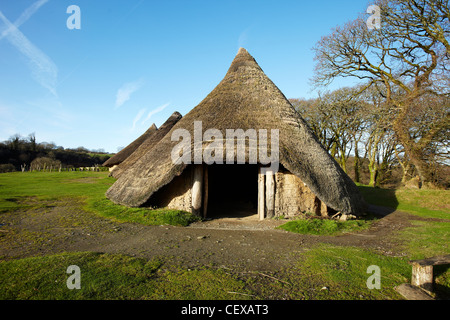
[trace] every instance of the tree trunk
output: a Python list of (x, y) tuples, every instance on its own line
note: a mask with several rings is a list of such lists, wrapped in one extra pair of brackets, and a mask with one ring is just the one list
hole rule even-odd
[[(435, 135), (436, 133), (434, 129), (433, 132), (429, 132), (420, 138), (418, 142), (411, 138), (409, 131), (409, 126), (406, 119), (406, 116), (409, 110), (409, 105), (407, 101), (404, 105), (398, 105), (401, 111), (393, 123), (393, 128), (398, 137), (400, 143), (404, 148), (405, 154), (407, 155), (417, 171), (422, 187), (434, 187), (434, 183), (432, 166), (426, 161), (424, 151), (425, 153), (425, 147), (432, 141), (434, 133)], [(412, 98), (408, 99), (412, 101)]]
[(420, 180), (422, 187), (426, 188), (435, 186), (434, 181), (432, 165), (431, 165), (426, 161), (423, 148), (414, 141), (411, 141), (411, 139), (408, 139), (409, 135), (402, 133), (399, 137), (400, 142), (404, 148), (406, 154), (410, 160), (410, 163), (414, 165)]
[(369, 138), (368, 144), (366, 148), (369, 162), (368, 167), (370, 174), (370, 179), (369, 186), (375, 187), (377, 182), (378, 166), (377, 160), (377, 156), (379, 151), (379, 145), (381, 140), (385, 133), (384, 129), (375, 129), (371, 134)]
[(378, 165), (376, 160), (376, 156), (378, 152), (378, 149), (379, 137), (376, 137), (374, 140), (369, 153), (369, 162), (368, 167), (370, 174), (370, 178), (369, 185), (373, 187), (375, 187), (376, 186), (376, 182), (378, 170)]
[(377, 183), (377, 180), (378, 170), (376, 162), (375, 163), (371, 161), (369, 164), (370, 179), (369, 184), (370, 186), (375, 187)]
[(417, 171), (421, 184), (421, 188), (434, 188), (435, 186), (432, 167), (427, 161), (423, 159), (423, 158), (418, 151), (414, 152), (414, 150), (409, 156)]
[(357, 143), (356, 141), (355, 151), (354, 166), (355, 182), (360, 182), (360, 165), (361, 167), (359, 153), (357, 146)]
[(340, 163), (341, 167), (345, 173), (347, 173), (346, 160), (345, 152), (344, 150), (340, 150)]
[(336, 142), (333, 142), (330, 150), (330, 153), (333, 158), (337, 158), (334, 156), (336, 155), (336, 151), (337, 147)]
[(398, 149), (394, 149), (395, 155), (402, 169), (402, 178), (401, 182), (403, 186), (412, 176), (411, 172), (411, 165), (409, 161), (406, 157), (407, 157), (405, 153), (405, 157), (401, 158), (397, 150)]
[(409, 173), (410, 168), (410, 164), (409, 163), (405, 164), (406, 165), (401, 164), (403, 172), (402, 177), (401, 183), (404, 184), (408, 181), (411, 177)]

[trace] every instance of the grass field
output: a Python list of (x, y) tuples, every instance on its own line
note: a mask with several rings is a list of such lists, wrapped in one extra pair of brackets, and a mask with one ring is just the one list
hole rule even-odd
[(407, 189), (391, 189), (375, 188), (367, 186), (359, 185), (359, 188), (365, 199), (368, 203), (388, 207), (413, 214), (419, 216), (429, 218), (436, 218), (449, 219), (450, 211), (450, 190), (429, 190)]
[(106, 199), (104, 194), (108, 187), (112, 185), (115, 179), (108, 177), (107, 172), (63, 172), (59, 173), (37, 172), (23, 174), (16, 172), (17, 173), (4, 174), (0, 176), (0, 213), (6, 211), (18, 209), (23, 207), (22, 199), (35, 198), (35, 202), (37, 206), (46, 201), (52, 201), (64, 198), (82, 199), (85, 203), (84, 209), (93, 211), (102, 216), (121, 221), (140, 223), (146, 225), (158, 225), (165, 224), (185, 226), (194, 221), (198, 221), (197, 217), (189, 213), (178, 210), (161, 209), (149, 210), (151, 209), (132, 208), (116, 205)]
[[(394, 239), (406, 256), (389, 256), (374, 250), (352, 246), (338, 246), (321, 242), (306, 248), (301, 254), (292, 252), (296, 262), (289, 268), (270, 275), (260, 272), (237, 272), (225, 266), (206, 265), (196, 269), (188, 269), (164, 258), (147, 260), (120, 254), (110, 254), (94, 252), (70, 252), (23, 258), (9, 259), (0, 256), (0, 299), (197, 299), (206, 300), (229, 299), (349, 299), (353, 300), (380, 299), (402, 299), (392, 288), (410, 280), (411, 270), (408, 260), (449, 253), (450, 232), (449, 191), (439, 190), (386, 190), (360, 186), (362, 192), (369, 203), (386, 206), (409, 212), (414, 215), (410, 226), (394, 233)], [(104, 193), (114, 181), (103, 172), (78, 172), (38, 173), (9, 173), (0, 175), (0, 226), (5, 217), (21, 212), (32, 214), (49, 206), (57, 206), (59, 202), (73, 201), (79, 210), (94, 213), (103, 219), (149, 225), (169, 224), (183, 226), (197, 220), (191, 215), (182, 211), (161, 209), (131, 209), (113, 204), (104, 198)], [(361, 221), (348, 224), (325, 223), (307, 226), (301, 232), (316, 237), (341, 235), (345, 231), (357, 232), (371, 227), (370, 222)], [(65, 270), (69, 261), (83, 269), (83, 285), (81, 290), (68, 290), (65, 284), (68, 276)], [(380, 266), (382, 287), (378, 290), (367, 290), (367, 265)], [(450, 286), (450, 272), (447, 267), (437, 268), (436, 281), (440, 294), (448, 295)], [(0, 232), (0, 249), (8, 244), (5, 232)], [(81, 218), (77, 223), (91, 223)], [(31, 239), (34, 235), (31, 231), (27, 236)]]

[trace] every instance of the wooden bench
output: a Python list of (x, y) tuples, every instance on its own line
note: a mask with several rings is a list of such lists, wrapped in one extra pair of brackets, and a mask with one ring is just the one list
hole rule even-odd
[(450, 264), (450, 255), (443, 256), (438, 256), (430, 258), (419, 260), (413, 260), (408, 262), (412, 265), (412, 275), (411, 284), (404, 284), (397, 287), (396, 290), (400, 293), (406, 298), (410, 300), (424, 300), (431, 299), (431, 295), (433, 292), (434, 279), (433, 274), (433, 267), (437, 265), (441, 265)]

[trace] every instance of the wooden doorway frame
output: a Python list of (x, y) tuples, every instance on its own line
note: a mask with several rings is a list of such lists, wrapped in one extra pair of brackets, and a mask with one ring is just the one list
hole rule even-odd
[[(261, 221), (267, 218), (272, 218), (275, 213), (275, 173), (259, 165), (258, 170), (258, 189), (257, 212), (258, 217)], [(209, 196), (209, 178), (208, 165), (204, 164), (194, 165), (193, 175), (192, 196), (192, 213), (201, 216), (205, 219), (207, 217)]]

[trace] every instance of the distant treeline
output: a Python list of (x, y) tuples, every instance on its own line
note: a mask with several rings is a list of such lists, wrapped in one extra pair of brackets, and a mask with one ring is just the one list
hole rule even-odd
[(22, 137), (18, 133), (6, 141), (0, 143), (0, 172), (18, 171), (24, 169), (28, 171), (31, 169), (37, 170), (56, 169), (62, 168), (67, 169), (85, 167), (98, 167), (113, 155), (101, 150), (89, 150), (83, 147), (79, 147), (75, 149), (66, 149), (61, 146), (57, 146), (53, 143), (42, 142), (38, 143), (34, 134), (31, 134), (26, 137)]

